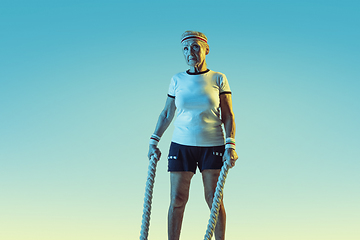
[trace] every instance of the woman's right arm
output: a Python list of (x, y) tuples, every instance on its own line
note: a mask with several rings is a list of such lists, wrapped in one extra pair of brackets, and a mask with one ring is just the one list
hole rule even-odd
[[(175, 103), (175, 99), (171, 97), (168, 97), (166, 101), (165, 106), (160, 115), (158, 119), (154, 133), (156, 135), (160, 137), (161, 137), (166, 130), (170, 124), (175, 114), (176, 108)], [(158, 149), (156, 145), (150, 144), (149, 147), (148, 158), (149, 156), (149, 160), (153, 154), (155, 158), (159, 159), (161, 154), (160, 150)]]

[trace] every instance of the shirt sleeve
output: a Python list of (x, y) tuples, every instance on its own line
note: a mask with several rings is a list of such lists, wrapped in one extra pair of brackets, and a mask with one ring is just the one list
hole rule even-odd
[(225, 75), (223, 74), (221, 74), (218, 79), (219, 80), (218, 82), (219, 90), (219, 94), (222, 94), (231, 93), (231, 90), (227, 79)]
[(170, 97), (175, 98), (175, 83), (174, 78), (171, 78), (171, 81), (169, 86), (168, 95)]

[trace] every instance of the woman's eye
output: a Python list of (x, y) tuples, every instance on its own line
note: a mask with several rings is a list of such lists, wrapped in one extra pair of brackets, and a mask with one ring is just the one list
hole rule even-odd
[(187, 51), (189, 49), (186, 47), (184, 47), (184, 50)]

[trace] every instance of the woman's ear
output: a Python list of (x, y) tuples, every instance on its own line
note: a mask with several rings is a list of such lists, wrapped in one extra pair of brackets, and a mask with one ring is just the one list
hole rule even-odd
[(206, 50), (206, 55), (210, 54), (209, 53), (209, 47), (207, 45)]

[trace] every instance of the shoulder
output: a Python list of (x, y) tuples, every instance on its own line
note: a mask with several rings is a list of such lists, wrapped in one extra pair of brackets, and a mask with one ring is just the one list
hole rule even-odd
[(211, 70), (210, 69), (209, 74), (210, 74), (217, 77), (226, 77), (226, 75), (224, 73)]
[(185, 80), (188, 74), (185, 72), (181, 72), (179, 73), (178, 73), (172, 76), (169, 89), (176, 89), (178, 87), (179, 83), (183, 82), (184, 78)]
[(186, 73), (186, 71), (183, 72), (181, 72), (174, 74), (176, 75), (173, 75), (172, 79), (175, 79), (173, 80), (183, 78), (189, 75)]
[(222, 82), (227, 82), (227, 79), (225, 74), (223, 73), (210, 70), (209, 73), (209, 77), (210, 75), (214, 82), (215, 81), (217, 85), (221, 85), (224, 83)]
[(227, 81), (226, 75), (224, 73), (210, 70), (209, 73), (209, 74), (211, 77), (211, 78), (215, 80), (217, 84), (221, 84), (223, 81)]

